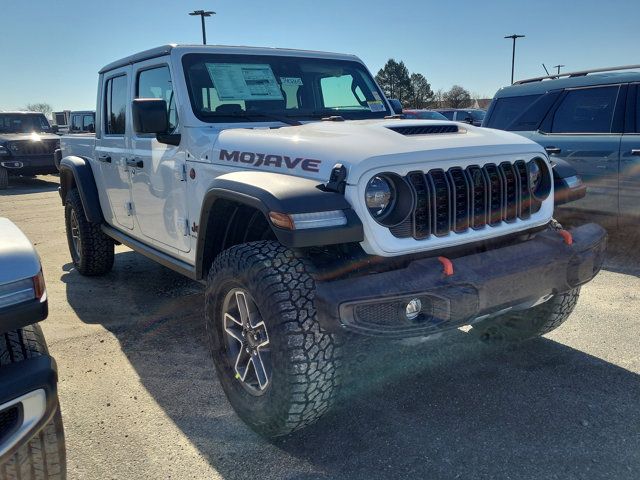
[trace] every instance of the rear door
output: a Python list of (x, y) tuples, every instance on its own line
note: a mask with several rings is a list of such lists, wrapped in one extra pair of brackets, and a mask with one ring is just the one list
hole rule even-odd
[(521, 132), (543, 146), (552, 160), (556, 157), (567, 160), (582, 177), (588, 188), (586, 197), (569, 204), (569, 208), (618, 216), (618, 179), (620, 158), (619, 153), (623, 122), (626, 93), (626, 85), (608, 85), (570, 89), (566, 90), (542, 124), (540, 131), (532, 133)]
[(627, 110), (625, 118), (625, 128), (621, 143), (620, 153), (619, 200), (620, 215), (627, 217), (640, 217), (640, 84), (630, 85), (627, 100)]
[[(158, 142), (154, 135), (131, 133), (131, 154), (138, 166), (131, 168), (132, 195), (137, 223), (142, 236), (185, 252), (190, 251), (190, 240), (187, 216), (187, 192), (185, 151), (179, 147)], [(171, 73), (169, 66), (164, 59), (154, 59), (134, 65), (133, 72), (132, 98), (160, 98), (166, 100), (169, 115), (170, 131), (175, 132), (178, 127), (177, 111)]]
[(127, 119), (131, 113), (128, 104), (131, 66), (128, 66), (105, 73), (101, 104), (102, 114), (102, 122), (100, 136), (96, 140), (96, 158), (113, 216), (113, 223), (132, 230), (134, 226), (133, 217), (133, 209), (130, 192), (130, 185), (129, 170), (126, 163), (129, 145), (127, 131)]

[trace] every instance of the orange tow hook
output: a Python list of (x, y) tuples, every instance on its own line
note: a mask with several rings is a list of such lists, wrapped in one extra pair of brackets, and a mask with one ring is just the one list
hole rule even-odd
[(569, 246), (573, 244), (573, 238), (570, 232), (566, 230), (562, 229), (557, 231), (563, 238), (565, 243)]
[(454, 269), (452, 261), (445, 257), (441, 256), (437, 258), (443, 266), (443, 272), (445, 276), (452, 276), (454, 273)]

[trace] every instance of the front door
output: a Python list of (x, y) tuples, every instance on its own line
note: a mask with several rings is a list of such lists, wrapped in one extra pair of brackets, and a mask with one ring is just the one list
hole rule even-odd
[(568, 208), (594, 212), (614, 216), (618, 216), (618, 180), (620, 157), (619, 152), (622, 129), (614, 120), (618, 107), (623, 112), (625, 107), (617, 104), (621, 90), (619, 85), (583, 88), (568, 90), (561, 100), (552, 117), (543, 123), (548, 133), (537, 132), (530, 138), (545, 147), (552, 162), (555, 157), (565, 159), (574, 167), (587, 186), (587, 195), (583, 198), (567, 205)]
[(126, 162), (128, 153), (127, 128), (129, 80), (129, 74), (130, 66), (110, 72), (110, 76), (105, 78), (102, 93), (103, 124), (100, 138), (96, 140), (96, 157), (100, 170), (105, 189), (111, 209), (113, 225), (119, 225), (128, 229), (134, 229), (132, 200), (131, 199), (129, 169)]
[[(164, 144), (157, 141), (154, 135), (137, 134), (133, 132), (131, 138), (131, 156), (136, 165), (130, 168), (132, 194), (136, 219), (142, 236), (173, 248), (186, 252), (190, 250), (189, 226), (187, 216), (187, 191), (185, 153), (180, 147)], [(170, 130), (175, 131), (178, 125), (173, 84), (169, 67), (156, 59), (135, 65), (132, 98), (161, 98), (166, 100), (169, 112)]]

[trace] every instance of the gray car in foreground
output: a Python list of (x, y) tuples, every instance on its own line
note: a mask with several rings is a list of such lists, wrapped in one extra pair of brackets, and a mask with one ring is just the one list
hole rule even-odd
[(57, 393), (57, 369), (55, 361), (50, 355), (41, 329), (38, 323), (46, 318), (48, 313), (47, 294), (39, 258), (28, 238), (8, 219), (0, 217), (0, 479), (66, 479), (65, 440)]

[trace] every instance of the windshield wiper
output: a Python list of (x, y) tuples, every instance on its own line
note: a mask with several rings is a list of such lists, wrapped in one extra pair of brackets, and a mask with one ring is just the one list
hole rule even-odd
[(242, 118), (250, 120), (252, 118), (260, 118), (269, 119), (281, 122), (289, 125), (296, 126), (303, 125), (298, 121), (293, 119), (285, 115), (281, 115), (258, 112), (226, 113), (205, 112), (204, 115), (207, 117), (225, 118)]

